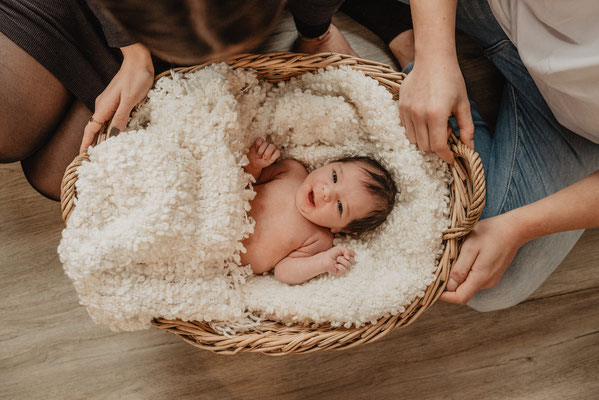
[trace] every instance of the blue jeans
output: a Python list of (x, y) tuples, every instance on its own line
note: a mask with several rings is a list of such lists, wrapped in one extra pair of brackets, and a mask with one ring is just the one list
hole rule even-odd
[[(558, 123), (522, 62), (517, 49), (503, 31), (495, 19), (486, 0), (460, 0), (457, 7), (456, 28), (466, 33), (482, 48), (484, 53), (506, 78), (500, 105), (495, 132), (491, 134), (483, 121), (475, 104), (471, 102), (472, 114), (475, 125), (475, 149), (480, 155), (484, 167), (487, 188), (486, 203), (481, 218), (489, 218), (539, 200), (572, 184), (599, 169), (599, 146), (570, 131)], [(495, 287), (480, 291), (469, 301), (468, 306), (479, 311), (491, 311), (510, 307), (523, 301), (545, 281), (571, 250), (584, 231), (578, 230), (548, 235), (527, 243), (522, 246), (500, 281)]]

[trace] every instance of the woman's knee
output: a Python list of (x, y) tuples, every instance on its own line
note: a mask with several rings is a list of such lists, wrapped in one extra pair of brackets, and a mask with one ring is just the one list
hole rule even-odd
[(26, 149), (21, 146), (12, 146), (12, 141), (6, 139), (8, 135), (5, 136), (4, 132), (0, 128), (0, 164), (17, 162), (27, 157), (34, 149)]
[(480, 291), (466, 304), (471, 308), (480, 312), (486, 312), (495, 311), (512, 307), (524, 301), (529, 295), (529, 293), (516, 290), (511, 291), (511, 292), (503, 290), (495, 290), (491, 289)]
[(56, 131), (52, 133), (48, 141), (35, 153), (21, 162), (23, 171), (31, 186), (44, 196), (54, 200), (59, 200), (61, 183), (65, 171), (68, 166), (78, 154), (84, 128), (91, 114), (90, 110), (79, 101), (75, 101), (68, 110), (64, 118)]
[(60, 201), (60, 184), (59, 182), (63, 177), (56, 174), (49, 173), (38, 163), (32, 162), (28, 159), (21, 162), (22, 169), (27, 180), (32, 187), (40, 194), (49, 199), (56, 201)]
[(0, 99), (0, 162), (5, 163), (23, 160), (36, 151), (47, 139), (48, 135), (55, 130), (64, 116), (72, 100), (71, 95), (57, 79), (31, 56), (0, 32), (0, 46), (2, 53), (0, 60), (0, 85), (2, 92)]

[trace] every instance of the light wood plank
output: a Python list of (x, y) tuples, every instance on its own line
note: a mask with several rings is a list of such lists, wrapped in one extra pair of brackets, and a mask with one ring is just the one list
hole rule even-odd
[(586, 231), (567, 257), (547, 280), (530, 296), (528, 300), (534, 300), (551, 296), (559, 295), (580, 290), (584, 290), (595, 287), (599, 287), (599, 228)]
[[(442, 304), (430, 311), (415, 325), (393, 333), (381, 341), (342, 352), (325, 352), (282, 358), (273, 358), (245, 353), (230, 358), (195, 349), (165, 333), (156, 331), (113, 334), (102, 328), (96, 328), (76, 309), (49, 317), (57, 322), (43, 325), (44, 335), (40, 335), (41, 325), (20, 336), (20, 347), (3, 356), (0, 371), (3, 381), (0, 387), (4, 398), (195, 398), (246, 398), (284, 399), (305, 398), (379, 398), (400, 396), (407, 398), (491, 398), (495, 399), (532, 398), (589, 398), (599, 390), (596, 377), (599, 370), (599, 310), (592, 306), (599, 301), (599, 288), (527, 302), (504, 312), (480, 314), (466, 308)], [(37, 346), (26, 345), (36, 338)]]

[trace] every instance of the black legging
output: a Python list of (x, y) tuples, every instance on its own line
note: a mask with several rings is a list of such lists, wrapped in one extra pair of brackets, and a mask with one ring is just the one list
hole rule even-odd
[(288, 0), (288, 6), (293, 16), (298, 32), (306, 37), (312, 38), (317, 37), (325, 33), (330, 25), (334, 14), (340, 9), (357, 22), (363, 25), (377, 35), (388, 45), (401, 32), (412, 28), (411, 13), (408, 5), (396, 0)]

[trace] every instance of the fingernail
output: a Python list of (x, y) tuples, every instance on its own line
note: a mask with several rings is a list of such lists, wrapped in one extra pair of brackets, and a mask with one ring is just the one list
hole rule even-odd
[(457, 281), (451, 278), (449, 278), (446, 288), (447, 290), (451, 291), (455, 291), (458, 285), (457, 286)]
[(120, 131), (118, 128), (114, 127), (110, 130), (109, 136), (111, 137), (115, 137), (115, 136), (119, 135)]

